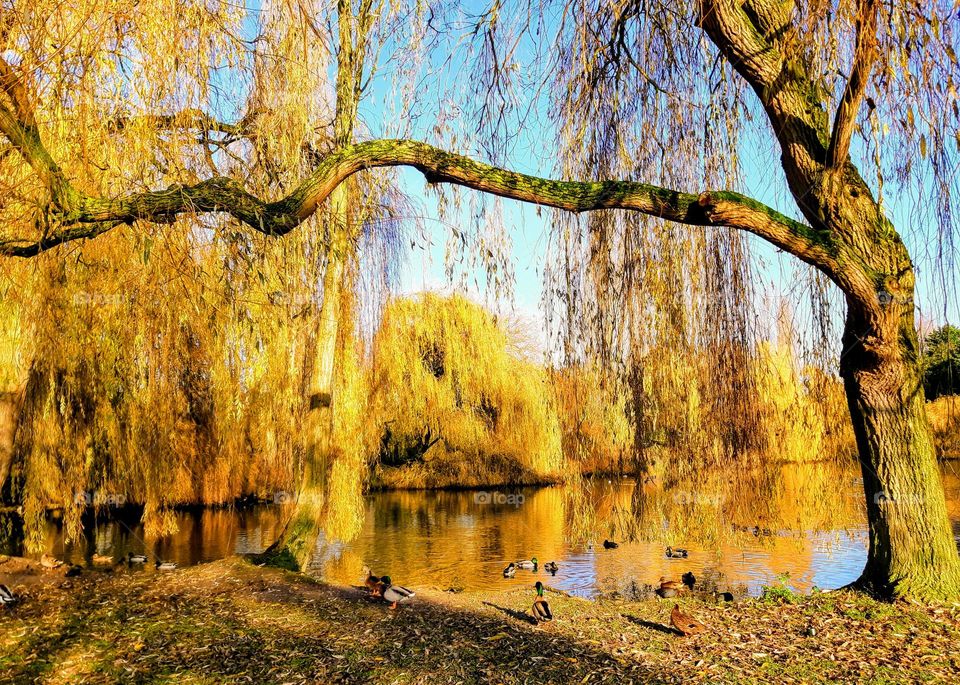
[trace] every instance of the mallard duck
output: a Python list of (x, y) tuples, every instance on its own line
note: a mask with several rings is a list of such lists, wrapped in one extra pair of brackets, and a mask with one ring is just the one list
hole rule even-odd
[(404, 587), (392, 584), (392, 581), (388, 575), (381, 578), (381, 583), (383, 587), (382, 596), (384, 600), (391, 603), (390, 609), (397, 609), (399, 603), (408, 601), (415, 596), (414, 592)]
[(371, 595), (375, 596), (379, 596), (381, 592), (381, 578), (372, 574), (372, 570), (368, 566), (364, 566), (363, 571), (366, 575), (364, 583), (366, 587), (370, 590)]
[(692, 572), (688, 571), (682, 575), (681, 580), (684, 586), (686, 586), (689, 590), (693, 590), (696, 582), (696, 577)]
[(671, 588), (658, 588), (654, 591), (656, 595), (661, 598), (672, 598), (676, 597), (680, 594), (678, 590)]
[(688, 558), (688, 550), (681, 548), (677, 548), (667, 547), (665, 554), (666, 558), (672, 559), (679, 558)]
[(516, 567), (526, 570), (532, 570), (536, 571), (538, 567), (538, 561), (536, 557), (532, 557), (532, 559), (528, 560), (523, 560), (516, 562)]
[(544, 570), (555, 576), (559, 568), (557, 563), (553, 561), (544, 564)]
[(670, 617), (672, 626), (685, 636), (693, 635), (705, 630), (705, 626), (690, 616), (683, 613), (679, 610), (679, 605), (675, 604)]
[(113, 558), (112, 556), (96, 554), (96, 553), (92, 555), (92, 560), (93, 564), (98, 565), (113, 565)]
[(42, 567), (48, 569), (54, 569), (58, 568), (63, 565), (64, 562), (49, 554), (42, 554), (40, 561)]
[(515, 563), (511, 562), (508, 566), (503, 569), (503, 578), (511, 578), (515, 576), (516, 571), (516, 567)]
[(10, 604), (15, 603), (17, 599), (6, 585), (0, 584), (0, 604)]
[(544, 587), (542, 583), (538, 581), (535, 585), (537, 596), (532, 607), (532, 613), (537, 623), (548, 621), (552, 621), (553, 617), (547, 601), (543, 598), (544, 592)]
[(733, 593), (729, 592), (715, 592), (714, 596), (717, 601), (721, 601), (730, 602), (734, 601), (734, 597)]
[(171, 571), (177, 569), (177, 563), (170, 561), (162, 562), (158, 559), (155, 563), (155, 568), (159, 571)]
[(612, 541), (605, 539), (603, 543), (603, 547), (606, 549), (615, 549), (619, 547), (619, 544), (613, 541)]
[(148, 559), (145, 554), (133, 554), (132, 552), (127, 554), (127, 559), (128, 563), (133, 564), (141, 564), (146, 563)]

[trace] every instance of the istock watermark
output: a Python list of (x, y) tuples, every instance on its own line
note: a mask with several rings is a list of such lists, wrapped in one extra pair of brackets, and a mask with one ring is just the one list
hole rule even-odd
[(474, 494), (474, 502), (477, 504), (486, 505), (490, 504), (497, 505), (509, 505), (517, 507), (521, 506), (525, 500), (524, 495), (519, 493), (503, 493), (496, 491), (491, 492), (483, 491), (479, 491)]

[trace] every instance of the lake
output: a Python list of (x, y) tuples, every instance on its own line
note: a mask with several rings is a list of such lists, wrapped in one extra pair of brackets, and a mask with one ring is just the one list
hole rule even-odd
[[(495, 488), (485, 491), (397, 491), (372, 493), (367, 497), (365, 521), (358, 538), (342, 544), (320, 540), (309, 572), (338, 583), (358, 584), (365, 564), (407, 586), (472, 591), (526, 585), (538, 580), (584, 598), (617, 593), (630, 596), (664, 576), (677, 579), (687, 570), (718, 588), (757, 595), (763, 586), (782, 582), (799, 592), (839, 587), (857, 578), (866, 558), (867, 534), (859, 473), (853, 464), (786, 465), (756, 473), (712, 472), (666, 483), (594, 478), (577, 487)], [(177, 511), (179, 531), (168, 538), (146, 541), (137, 517), (107, 517), (87, 522), (84, 539), (65, 545), (61, 523), (52, 516), (45, 531), (45, 550), (70, 562), (88, 566), (93, 553), (121, 558), (131, 551), (189, 566), (230, 555), (262, 552), (279, 534), (288, 509), (277, 504)], [(960, 461), (941, 464), (954, 535), (960, 538)], [(536, 556), (541, 565), (554, 560), (561, 567), (556, 576), (519, 570), (514, 579), (503, 579), (501, 570), (509, 562)], [(0, 553), (23, 554), (22, 542), (6, 522), (0, 536)], [(688, 549), (687, 559), (666, 559), (666, 545)], [(604, 538), (618, 541), (618, 549), (603, 549)], [(140, 572), (154, 573), (151, 565)]]

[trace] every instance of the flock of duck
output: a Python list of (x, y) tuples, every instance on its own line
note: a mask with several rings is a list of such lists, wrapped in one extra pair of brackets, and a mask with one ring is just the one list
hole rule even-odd
[[(389, 575), (375, 576), (369, 566), (364, 566), (363, 571), (366, 577), (364, 583), (371, 596), (381, 598), (395, 611), (400, 604), (414, 598), (416, 593), (405, 587), (394, 584)], [(694, 589), (697, 581), (693, 573), (689, 571), (683, 574), (680, 581), (671, 580), (662, 575), (655, 592), (659, 598), (672, 598)], [(681, 612), (678, 604), (674, 604), (670, 617), (671, 624), (680, 634), (687, 636), (702, 632), (706, 626), (692, 617)], [(530, 613), (537, 624), (553, 620), (553, 614), (544, 596), (545, 586), (539, 579), (534, 586), (536, 594)], [(537, 572), (540, 566), (537, 557), (509, 563), (502, 571), (503, 578), (514, 578), (519, 570)], [(669, 559), (680, 559), (687, 558), (689, 554), (688, 549), (667, 547), (664, 555)], [(543, 569), (555, 577), (560, 567), (554, 560), (543, 565)], [(603, 548), (609, 550), (619, 548), (619, 543), (604, 539)], [(733, 593), (725, 592), (716, 595), (719, 600), (733, 601)]]
[[(389, 575), (377, 576), (366, 565), (363, 570), (366, 575), (364, 583), (371, 596), (380, 598), (394, 610), (401, 604), (415, 598), (416, 592), (394, 583)], [(656, 595), (662, 598), (673, 598), (694, 589), (697, 581), (693, 573), (689, 571), (683, 574), (680, 581), (672, 580), (662, 576), (655, 591)], [(685, 637), (705, 630), (705, 625), (680, 611), (679, 605), (675, 604), (670, 617), (671, 625)], [(545, 587), (539, 579), (534, 586), (536, 594), (531, 609), (531, 615), (536, 623), (553, 621), (553, 614), (544, 596)], [(537, 572), (540, 568), (537, 557), (509, 563), (502, 571), (503, 578), (514, 578), (518, 570)], [(49, 554), (44, 554), (40, 561), (42, 568), (57, 569), (65, 563)], [(0, 584), (0, 605), (14, 604), (17, 599), (7, 586)], [(664, 555), (669, 559), (686, 559), (689, 553), (686, 549), (667, 547)], [(128, 565), (140, 565), (148, 562), (147, 555), (131, 553), (124, 559)], [(155, 563), (156, 570), (171, 571), (177, 568), (176, 563), (157, 559)], [(114, 564), (113, 557), (94, 554), (92, 560), (94, 564)], [(555, 577), (560, 567), (554, 560), (543, 565), (543, 569)], [(603, 548), (609, 550), (618, 549), (618, 543), (604, 539)], [(733, 601), (733, 596), (730, 592), (718, 593), (717, 598), (727, 601)], [(79, 572), (79, 567), (71, 566), (67, 572), (68, 576)]]

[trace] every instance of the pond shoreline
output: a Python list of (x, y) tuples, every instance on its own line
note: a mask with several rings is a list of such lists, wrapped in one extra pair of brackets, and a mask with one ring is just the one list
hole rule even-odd
[(913, 682), (918, 678), (946, 681), (960, 673), (960, 657), (953, 648), (960, 642), (960, 609), (883, 604), (857, 594), (841, 591), (802, 597), (778, 595), (723, 604), (680, 598), (681, 608), (709, 626), (703, 634), (684, 638), (670, 627), (669, 614), (674, 601), (589, 601), (547, 592), (555, 620), (537, 627), (529, 617), (533, 588), (484, 593), (459, 593), (416, 587), (417, 597), (394, 613), (358, 586), (335, 585), (278, 569), (257, 567), (244, 558), (230, 558), (168, 573), (86, 573), (78, 578), (13, 589), (22, 601), (0, 609), (0, 683), (19, 683), (57, 676), (58, 682), (221, 682), (242, 679), (265, 683), (316, 682), (373, 683), (520, 682), (732, 682)]
[[(496, 488), (542, 488), (560, 486), (571, 483), (569, 479), (547, 479), (494, 481), (477, 484), (448, 483), (436, 485), (398, 485), (374, 481), (364, 494), (396, 492), (473, 492)], [(218, 503), (206, 503), (194, 502), (173, 504), (168, 508), (173, 511), (192, 511), (237, 509), (277, 503), (276, 497), (247, 494), (229, 501)], [(107, 512), (114, 512), (124, 516), (140, 515), (144, 507), (143, 503), (127, 501), (122, 505), (103, 506), (99, 510), (91, 504), (85, 510), (85, 516)], [(587, 481), (601, 479), (624, 480), (636, 480), (651, 475), (642, 471), (637, 470), (624, 472), (602, 471), (582, 473), (579, 477)], [(832, 463), (837, 460), (827, 458), (800, 462), (785, 460), (770, 461), (767, 466), (815, 465)], [(13, 504), (0, 504), (0, 515), (20, 514), (22, 507)], [(960, 454), (950, 454), (937, 459), (940, 464), (960, 462)], [(54, 513), (65, 511), (63, 506), (50, 506), (44, 511)], [(850, 463), (855, 464), (856, 460), (852, 458)], [(291, 493), (284, 492), (288, 498)]]

